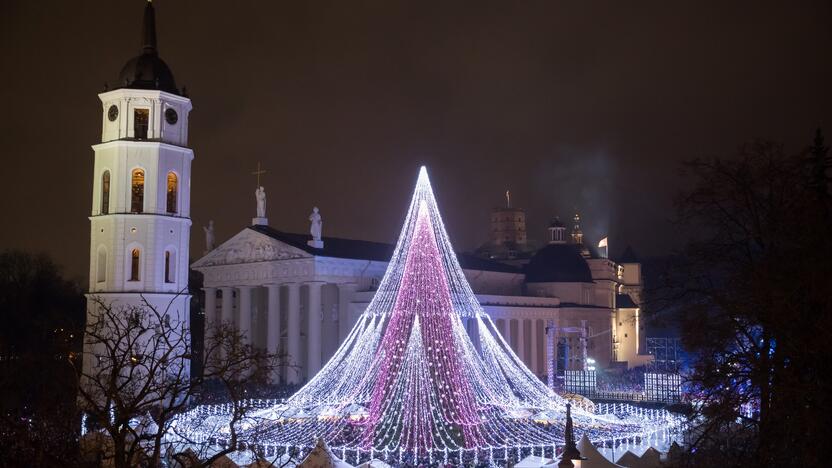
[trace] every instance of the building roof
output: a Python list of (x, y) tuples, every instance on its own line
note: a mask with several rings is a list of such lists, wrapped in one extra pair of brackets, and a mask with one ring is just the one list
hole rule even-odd
[(537, 250), (537, 244), (533, 241), (523, 244), (519, 244), (515, 242), (507, 241), (496, 244), (490, 241), (475, 250), (473, 254), (480, 258), (489, 259), (526, 259), (531, 257)]
[(180, 94), (172, 72), (168, 66), (158, 55), (156, 36), (155, 17), (155, 12), (152, 2), (146, 2), (142, 27), (142, 46), (141, 53), (127, 62), (121, 70), (115, 87), (118, 88), (159, 90), (176, 94)]
[(525, 267), (526, 283), (569, 282), (585, 282), (589, 283), (593, 281), (590, 269), (586, 261), (579, 251), (581, 247), (574, 244), (549, 244), (537, 252)]
[(628, 294), (616, 294), (616, 308), (638, 308), (639, 306), (633, 301), (632, 297)]
[[(360, 240), (331, 237), (321, 237), (325, 247), (321, 249), (310, 247), (307, 243), (312, 237), (308, 234), (289, 233), (277, 230), (269, 226), (255, 225), (248, 228), (316, 256), (375, 261), (384, 262), (389, 262), (393, 254), (396, 245), (391, 244)], [(512, 273), (522, 273), (519, 269), (512, 266), (484, 259), (471, 255), (458, 253), (457, 257), (463, 269)]]

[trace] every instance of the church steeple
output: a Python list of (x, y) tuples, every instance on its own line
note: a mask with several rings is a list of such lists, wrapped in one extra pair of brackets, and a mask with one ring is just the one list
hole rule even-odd
[(145, 6), (142, 24), (141, 49), (140, 54), (127, 62), (122, 69), (114, 88), (143, 89), (159, 90), (178, 95), (182, 95), (178, 89), (172, 72), (166, 63), (159, 57), (156, 31), (155, 10), (152, 1), (147, 1)]
[(550, 225), (548, 229), (549, 233), (549, 244), (566, 244), (566, 235), (565, 237), (566, 226), (560, 221), (559, 217), (555, 217), (555, 219)]
[(151, 0), (148, 0), (145, 8), (142, 29), (143, 33), (142, 40), (142, 52), (145, 54), (150, 54), (157, 55), (156, 25), (155, 24), (155, 11)]
[(576, 212), (573, 217), (573, 228), (571, 233), (572, 243), (578, 245), (583, 245), (583, 235), (580, 224), (581, 222), (580, 215)]
[[(90, 220), (90, 263), (89, 298), (96, 297), (112, 305), (144, 307), (146, 301), (180, 323), (189, 324), (188, 262), (190, 227), (190, 199), (192, 150), (188, 146), (188, 119), (192, 101), (177, 91), (171, 71), (157, 55), (154, 6), (147, 1), (144, 12), (140, 54), (126, 63), (116, 87), (100, 94), (102, 131), (100, 143), (93, 146), (95, 153)], [(89, 317), (97, 313), (97, 303), (91, 299), (88, 304)], [(125, 40), (137, 46), (135, 33)]]

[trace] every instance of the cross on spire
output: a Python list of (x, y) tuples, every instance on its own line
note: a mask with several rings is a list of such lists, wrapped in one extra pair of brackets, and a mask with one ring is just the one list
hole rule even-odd
[(257, 187), (260, 187), (260, 178), (261, 174), (265, 174), (267, 171), (263, 169), (261, 169), (261, 165), (259, 161), (258, 160), (257, 166), (257, 170), (251, 173), (252, 175), (256, 175), (257, 177)]

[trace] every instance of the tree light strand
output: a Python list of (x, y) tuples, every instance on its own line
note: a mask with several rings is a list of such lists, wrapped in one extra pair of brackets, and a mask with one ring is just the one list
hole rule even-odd
[[(526, 450), (554, 455), (557, 446), (564, 444), (565, 400), (553, 392), (522, 363), (479, 304), (459, 264), (441, 218), (426, 171), (423, 166), (395, 250), (376, 294), (345, 340), (322, 370), (285, 403), (266, 405), (251, 415), (242, 433), (248, 443), (276, 453), (303, 453), (311, 450), (319, 437), (325, 439), (334, 453), (357, 461), (380, 455), (390, 461), (445, 460), (493, 460)], [(646, 413), (628, 405), (619, 405), (617, 411), (592, 412), (579, 408), (572, 411), (575, 429), (597, 443), (636, 438), (678, 426), (682, 421), (667, 411), (656, 410)], [(229, 413), (218, 408), (198, 407), (176, 420), (177, 431), (192, 438), (220, 443), (224, 437), (208, 432), (229, 422)]]

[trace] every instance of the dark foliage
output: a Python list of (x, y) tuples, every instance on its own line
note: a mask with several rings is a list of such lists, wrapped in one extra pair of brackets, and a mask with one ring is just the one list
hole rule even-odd
[(692, 161), (685, 166), (696, 185), (676, 200), (681, 223), (697, 237), (680, 256), (675, 257), (660, 294), (653, 294), (653, 303), (664, 301), (681, 312), (684, 345), (694, 355), (690, 384), (701, 404), (694, 416), (694, 428), (690, 434), (690, 452), (676, 463), (697, 466), (822, 466), (827, 456), (823, 443), (830, 438), (829, 417), (831, 388), (828, 367), (832, 359), (832, 257), (830, 205), (827, 152), (819, 133), (812, 148), (798, 155), (787, 155), (779, 144), (759, 141), (743, 146), (734, 158)]
[(63, 279), (59, 267), (46, 256), (11, 250), (0, 253), (0, 319), (3, 325), (0, 329), (0, 436), (0, 466), (56, 466), (67, 463), (73, 459), (77, 446), (77, 419), (74, 405), (76, 376), (66, 360), (77, 358), (81, 347), (84, 322), (84, 298), (78, 285)]

